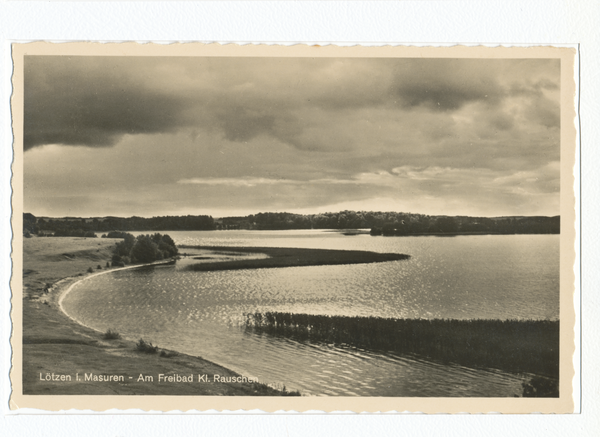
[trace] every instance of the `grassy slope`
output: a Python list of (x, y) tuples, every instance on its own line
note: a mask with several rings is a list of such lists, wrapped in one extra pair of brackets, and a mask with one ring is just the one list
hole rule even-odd
[(62, 313), (57, 304), (57, 288), (46, 295), (43, 290), (46, 284), (53, 284), (64, 278), (73, 278), (62, 283), (63, 287), (77, 280), (79, 274), (84, 274), (89, 267), (105, 266), (111, 255), (112, 249), (117, 240), (67, 237), (55, 238), (37, 238), (24, 239), (23, 340), (23, 394), (65, 394), (212, 395), (278, 395), (282, 393), (260, 384), (243, 383), (191, 384), (166, 384), (129, 382), (123, 383), (47, 382), (39, 380), (39, 374), (48, 372), (67, 374), (86, 373), (137, 375), (141, 373), (154, 376), (155, 382), (159, 373), (176, 373), (183, 375), (207, 373), (212, 381), (212, 375), (235, 376), (234, 372), (203, 359), (181, 354), (168, 358), (136, 352), (134, 342), (123, 340), (104, 341), (102, 334), (77, 324)]

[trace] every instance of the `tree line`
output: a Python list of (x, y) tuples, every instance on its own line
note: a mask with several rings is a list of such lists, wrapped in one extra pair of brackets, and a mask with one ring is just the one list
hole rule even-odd
[(482, 233), (505, 234), (560, 234), (560, 216), (549, 217), (539, 216), (532, 216), (528, 217), (520, 216), (491, 218), (487, 217), (447, 216), (432, 216), (420, 214), (397, 212), (343, 211), (341, 212), (305, 215), (289, 213), (261, 213), (244, 217), (230, 217), (217, 220), (217, 229), (246, 229), (269, 230), (310, 229), (370, 229), (372, 235), (398, 236), (403, 235), (438, 234), (449, 234), (464, 233), (473, 234)]
[(147, 218), (137, 217), (122, 218), (118, 217), (88, 218), (76, 218), (72, 217), (60, 218), (39, 218), (26, 212), (23, 216), (24, 233), (41, 235), (93, 237), (95, 233), (108, 232), (117, 230), (122, 231), (150, 231), (183, 230), (216, 230), (215, 220), (210, 216), (203, 215), (199, 216), (167, 216)]
[(380, 227), (371, 227), (370, 235), (396, 236), (435, 234), (552, 234), (560, 234), (560, 216), (553, 217), (504, 217), (496, 218), (474, 217), (440, 217), (423, 220), (404, 220), (388, 223)]
[(119, 231), (213, 230), (245, 229), (250, 230), (332, 229), (370, 229), (372, 235), (398, 236), (405, 235), (438, 234), (560, 234), (560, 216), (549, 217), (541, 216), (522, 216), (500, 217), (436, 216), (399, 212), (342, 211), (334, 213), (308, 214), (280, 213), (261, 213), (239, 217), (229, 217), (214, 219), (210, 216), (170, 216), (147, 218), (136, 217), (124, 218), (113, 217), (97, 218), (64, 218), (58, 219), (38, 218), (28, 213), (24, 214), (24, 232), (41, 235), (50, 234), (57, 236), (90, 236), (96, 232)]

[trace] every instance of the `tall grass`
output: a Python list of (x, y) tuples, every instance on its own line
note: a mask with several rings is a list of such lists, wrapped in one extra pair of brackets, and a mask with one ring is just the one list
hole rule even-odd
[(492, 368), (517, 373), (531, 373), (557, 379), (559, 371), (559, 321), (517, 320), (460, 320), (438, 319), (431, 320), (313, 315), (278, 312), (246, 314), (246, 328), (255, 332), (291, 337), (298, 340), (349, 345), (372, 350), (405, 354), (413, 354), (444, 363), (453, 363), (476, 368)]
[(116, 331), (111, 330), (113, 329), (109, 329), (104, 333), (103, 338), (103, 339), (108, 340), (121, 339), (121, 335)]
[(381, 253), (365, 251), (320, 249), (292, 248), (246, 247), (186, 246), (180, 246), (180, 248), (192, 248), (213, 250), (220, 254), (232, 255), (232, 256), (249, 253), (260, 253), (268, 255), (268, 258), (256, 259), (236, 259), (228, 261), (222, 261), (194, 264), (188, 268), (198, 271), (234, 270), (243, 269), (291, 267), (304, 266), (316, 266), (381, 262), (405, 260), (411, 259), (409, 255), (393, 253)]

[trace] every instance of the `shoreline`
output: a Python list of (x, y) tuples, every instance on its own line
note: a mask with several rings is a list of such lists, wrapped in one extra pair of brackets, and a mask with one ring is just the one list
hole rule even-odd
[[(65, 278), (53, 284), (48, 294), (51, 300), (55, 302), (61, 312), (71, 320), (76, 323), (87, 328), (95, 331), (101, 334), (105, 334), (102, 331), (87, 325), (81, 321), (74, 318), (64, 309), (63, 304), (64, 299), (72, 290), (77, 284), (100, 275), (106, 274), (118, 271), (131, 269), (156, 265), (165, 265), (173, 260), (164, 260), (162, 261), (144, 264), (129, 265), (129, 266), (113, 268), (95, 273), (76, 279), (80, 277), (71, 277)], [(60, 287), (57, 291), (56, 295), (52, 296), (54, 289), (62, 282), (72, 280), (77, 279), (66, 287)]]
[[(105, 334), (74, 319), (62, 307), (62, 300), (78, 283), (98, 275), (120, 270), (144, 267), (144, 264), (104, 270), (84, 275), (86, 266), (103, 263), (108, 259), (116, 241), (104, 241), (74, 237), (38, 238), (24, 239), (23, 283), (22, 378), (23, 395), (111, 395), (231, 396), (277, 396), (300, 395), (274, 388), (203, 358), (158, 347), (148, 353), (142, 352), (135, 341), (119, 338), (109, 339)], [(181, 374), (194, 381), (180, 382)], [(166, 263), (163, 261), (149, 265)]]

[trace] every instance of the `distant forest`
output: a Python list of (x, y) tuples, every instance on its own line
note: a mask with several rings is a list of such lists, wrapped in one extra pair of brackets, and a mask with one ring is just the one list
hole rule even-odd
[(60, 218), (38, 218), (29, 213), (24, 213), (24, 232), (41, 235), (50, 234), (57, 236), (93, 236), (97, 233), (101, 233), (113, 231), (145, 231), (168, 230), (216, 230), (215, 220), (209, 216), (172, 216), (145, 218), (139, 217), (122, 218), (116, 217), (90, 218), (76, 218), (72, 217)]
[(328, 229), (345, 230), (368, 229), (372, 235), (394, 236), (436, 234), (560, 234), (560, 216), (549, 217), (539, 216), (518, 216), (502, 217), (432, 216), (420, 214), (389, 212), (342, 211), (343, 212), (305, 215), (288, 213), (262, 213), (241, 217), (230, 217), (214, 219), (210, 216), (170, 216), (147, 218), (136, 217), (124, 218), (113, 217), (93, 218), (38, 218), (28, 212), (24, 214), (24, 234), (64, 236), (93, 236), (97, 233), (116, 231), (220, 230), (234, 230), (238, 229), (255, 230)]

